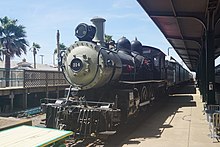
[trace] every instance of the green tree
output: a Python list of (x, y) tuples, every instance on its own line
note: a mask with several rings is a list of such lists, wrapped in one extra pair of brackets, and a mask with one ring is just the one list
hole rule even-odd
[(105, 42), (110, 43), (108, 42), (112, 41), (112, 36), (110, 35), (106, 35), (106, 33), (104, 38)]
[[(65, 43), (62, 43), (58, 46), (60, 46), (59, 50), (60, 48), (59, 52), (64, 51), (68, 48), (63, 44)], [(54, 49), (53, 58), (53, 63), (55, 66), (55, 59), (56, 59), (55, 55), (57, 54), (58, 50), (57, 48)], [(57, 55), (57, 57), (58, 57), (58, 56)], [(58, 60), (59, 62), (59, 59)]]
[(10, 67), (11, 67), (10, 63), (11, 57), (12, 59), (15, 55), (19, 57), (20, 57), (22, 53), (26, 54), (26, 48), (28, 45), (28, 43), (26, 39), (25, 40), (26, 36), (25, 27), (22, 25), (17, 25), (17, 20), (15, 20), (9, 19), (6, 15), (4, 18), (0, 18), (0, 43), (2, 47), (3, 53), (5, 56), (5, 65), (6, 73), (5, 78), (6, 76), (6, 86), (9, 86), (9, 82), (8, 80), (10, 76)]
[[(61, 43), (60, 46), (60, 51), (64, 51), (68, 48), (63, 44), (65, 43)], [(57, 50), (58, 52), (57, 48), (55, 48), (54, 53), (55, 54), (57, 54)]]
[(40, 48), (41, 48), (40, 45), (34, 42), (33, 43), (33, 44), (31, 48), (30, 47), (30, 51), (34, 52), (33, 53), (34, 61), (34, 67), (36, 70), (36, 55)]

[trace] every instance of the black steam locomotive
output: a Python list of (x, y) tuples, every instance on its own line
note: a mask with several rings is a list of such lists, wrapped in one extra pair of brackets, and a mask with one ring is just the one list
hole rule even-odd
[(120, 38), (116, 44), (112, 41), (107, 43), (104, 40), (104, 25), (105, 19), (101, 18), (95, 18), (91, 20), (93, 22), (94, 26), (83, 23), (79, 24), (75, 30), (75, 34), (79, 41), (77, 41), (64, 52), (60, 53), (60, 59), (59, 63), (66, 79), (71, 85), (65, 98), (57, 99), (54, 103), (50, 103), (43, 105), (46, 113), (46, 126), (48, 127), (61, 129), (72, 130), (78, 135), (85, 136), (103, 133), (109, 134), (114, 133), (115, 127), (122, 122), (125, 122), (140, 111), (145, 111), (148, 104), (155, 100), (158, 91), (165, 94), (168, 86), (169, 85), (189, 79), (189, 73), (184, 70), (184, 79), (173, 78), (178, 70), (178, 75), (182, 77), (179, 70), (183, 71), (183, 68), (175, 62), (165, 61), (165, 54), (158, 49), (148, 46), (144, 46), (136, 39), (130, 43), (130, 41), (124, 37)]

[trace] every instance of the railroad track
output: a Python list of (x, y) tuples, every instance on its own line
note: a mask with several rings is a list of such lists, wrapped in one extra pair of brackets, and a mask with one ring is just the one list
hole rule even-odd
[(86, 139), (81, 139), (75, 140), (77, 139), (72, 139), (66, 140), (66, 144), (65, 145), (69, 147), (93, 147), (100, 146), (104, 145), (104, 143), (101, 139), (93, 138), (88, 138)]

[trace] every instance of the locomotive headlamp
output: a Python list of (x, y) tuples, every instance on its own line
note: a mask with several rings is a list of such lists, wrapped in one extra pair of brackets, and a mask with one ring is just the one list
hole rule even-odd
[(92, 39), (93, 39), (95, 35), (96, 29), (94, 26), (90, 26), (84, 23), (81, 23), (76, 27), (75, 32), (75, 36), (81, 41), (92, 41)]

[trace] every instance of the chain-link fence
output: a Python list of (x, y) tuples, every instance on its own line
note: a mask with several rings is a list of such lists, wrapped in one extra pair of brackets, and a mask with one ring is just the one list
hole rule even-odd
[[(68, 85), (68, 84), (63, 75), (62, 72), (56, 71), (31, 70), (27, 70), (13, 69), (7, 70), (3, 68), (1, 68), (0, 71), (0, 88), (6, 88), (6, 83), (9, 82), (9, 86), (7, 87), (22, 87), (26, 88), (33, 87), (42, 87)], [(6, 78), (6, 72), (9, 72), (9, 78)]]

